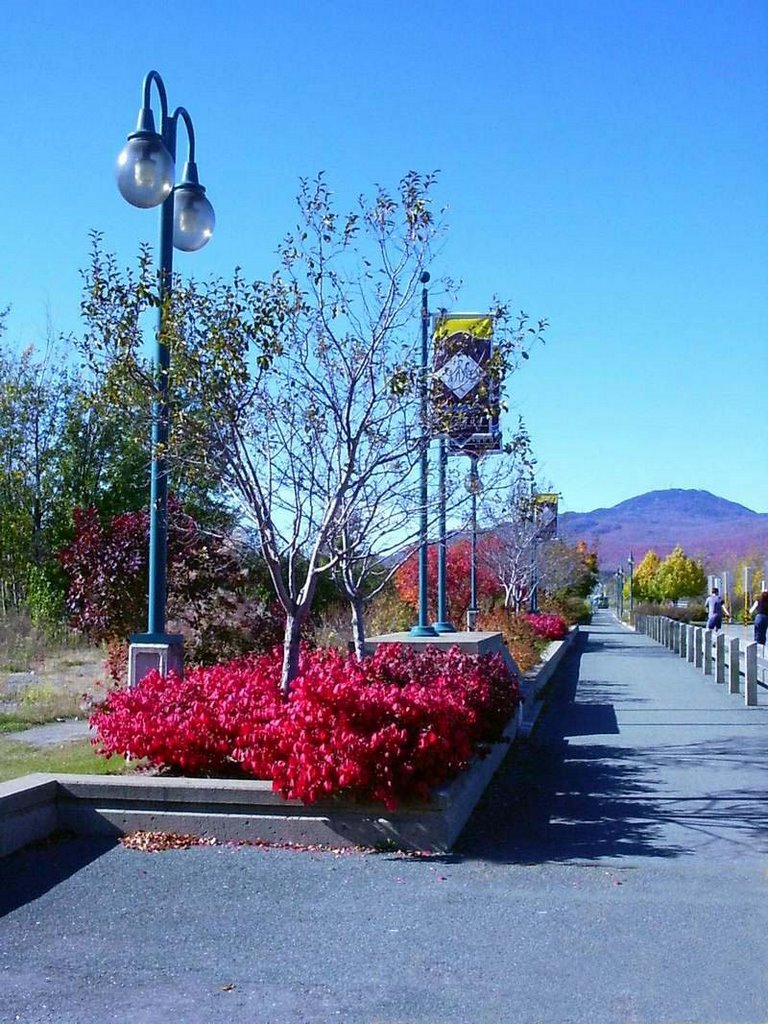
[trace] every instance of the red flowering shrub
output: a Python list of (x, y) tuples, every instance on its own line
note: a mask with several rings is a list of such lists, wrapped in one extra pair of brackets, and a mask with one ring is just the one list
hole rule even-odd
[(279, 686), (281, 651), (277, 648), (269, 654), (243, 659), (226, 665), (193, 669), (183, 679), (172, 673), (165, 677), (153, 670), (132, 689), (112, 689), (89, 723), (96, 731), (95, 744), (104, 755), (122, 754), (149, 761), (152, 765), (173, 767), (191, 775), (232, 771), (232, 750), (239, 742), (252, 740), (255, 732), (280, 711)]
[(229, 772), (237, 765), (249, 776), (272, 779), (274, 791), (308, 803), (340, 794), (354, 799), (382, 801), (390, 810), (404, 800), (428, 799), (431, 789), (455, 776), (484, 745), (497, 740), (519, 701), (517, 684), (498, 655), (478, 657), (430, 648), (420, 654), (402, 646), (382, 645), (374, 656), (361, 662), (334, 649), (302, 650), (299, 673), (286, 703), (279, 699), (280, 651), (211, 668), (193, 669), (183, 680), (151, 673), (133, 690), (112, 691), (91, 719), (101, 754), (127, 754), (192, 774)]
[[(449, 619), (458, 627), (464, 620), (470, 601), (471, 542), (467, 539), (460, 539), (448, 545), (446, 555), (447, 599)], [(416, 610), (419, 602), (419, 561), (418, 552), (414, 552), (398, 569), (394, 577), (396, 590), (401, 599)], [(497, 575), (489, 569), (481, 556), (485, 538), (480, 540), (476, 582), (478, 600), (481, 606), (487, 605), (501, 590)], [(433, 544), (428, 547), (428, 562), (427, 575), (429, 615), (436, 618), (438, 546)]]
[(568, 633), (568, 625), (565, 619), (560, 615), (549, 613), (534, 613), (527, 616), (529, 622), (537, 634), (548, 640), (560, 640)]
[(508, 609), (501, 607), (480, 614), (478, 621), (478, 628), (484, 631), (501, 633), (505, 644), (509, 650), (521, 672), (527, 672), (539, 662), (542, 650), (546, 647), (546, 643), (539, 633), (537, 633), (526, 614), (516, 614)]

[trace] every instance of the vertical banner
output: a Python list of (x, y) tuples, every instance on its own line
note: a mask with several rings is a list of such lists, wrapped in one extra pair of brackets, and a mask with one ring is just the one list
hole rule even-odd
[(447, 438), (449, 454), (470, 454), (502, 450), (499, 423), (500, 382), (492, 364), (493, 348), (493, 317), (487, 314), (442, 313), (435, 318), (432, 390), (432, 435)]
[(540, 493), (533, 496), (533, 516), (536, 529), (536, 540), (547, 540), (555, 538), (557, 534), (558, 505), (559, 495), (555, 493)]

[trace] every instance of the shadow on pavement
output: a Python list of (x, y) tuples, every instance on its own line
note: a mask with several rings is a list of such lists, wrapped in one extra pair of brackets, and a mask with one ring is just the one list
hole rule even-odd
[(114, 847), (114, 839), (77, 838), (70, 835), (55, 834), (43, 843), (32, 845), (0, 860), (0, 917), (38, 898)]
[(604, 684), (594, 693), (578, 694), (580, 661), (585, 650), (600, 648), (599, 640), (587, 640), (585, 634), (566, 657), (554, 680), (555, 691), (530, 740), (515, 746), (469, 820), (455, 848), (456, 857), (513, 863), (536, 863), (623, 857), (673, 858), (687, 851), (665, 841), (663, 824), (668, 814), (654, 784), (655, 772), (633, 748), (581, 742), (569, 744), (569, 737), (618, 733), (613, 704), (597, 699), (604, 696)]

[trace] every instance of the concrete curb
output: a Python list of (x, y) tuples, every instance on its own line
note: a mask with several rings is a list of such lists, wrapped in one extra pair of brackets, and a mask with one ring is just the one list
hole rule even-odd
[(452, 847), (518, 734), (528, 735), (542, 707), (542, 692), (577, 633), (575, 627), (564, 640), (550, 644), (539, 666), (521, 679), (523, 701), (504, 731), (504, 741), (496, 744), (450, 784), (435, 791), (430, 803), (414, 804), (389, 813), (380, 805), (363, 805), (341, 800), (306, 805), (300, 801), (285, 800), (272, 791), (270, 781), (148, 777), (32, 774), (0, 785), (0, 857), (45, 838), (58, 829), (81, 835), (119, 836), (137, 830), (189, 833), (223, 840), (290, 842), (337, 847), (394, 845), (406, 849), (446, 852)]
[(563, 641), (552, 642), (544, 653), (541, 661), (531, 672), (524, 674), (521, 680), (521, 704), (519, 710), (518, 734), (525, 738), (531, 733), (545, 704), (545, 691), (565, 655), (578, 635), (578, 626), (573, 626)]

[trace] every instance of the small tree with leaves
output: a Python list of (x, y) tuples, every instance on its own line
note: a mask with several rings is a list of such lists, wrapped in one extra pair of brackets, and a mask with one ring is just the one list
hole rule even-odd
[[(432, 177), (407, 174), (393, 195), (382, 188), (347, 215), (338, 215), (324, 178), (302, 183), (299, 199), (300, 225), (280, 246), (281, 269), (268, 281), (248, 284), (238, 271), (232, 281), (200, 285), (175, 281), (163, 319), (163, 342), (172, 347), (172, 442), (169, 457), (210, 472), (230, 496), (232, 507), (255, 527), (275, 591), (286, 617), (282, 687), (285, 695), (297, 670), (302, 627), (307, 620), (318, 581), (339, 563), (338, 533), (358, 512), (366, 488), (376, 475), (404, 479), (418, 441), (416, 386), (412, 355), (417, 285), (437, 229), (431, 209)], [(114, 265), (97, 248), (87, 278), (88, 350), (104, 377), (124, 382), (126, 370), (152, 388), (152, 371), (142, 359), (141, 316), (159, 301), (146, 258), (130, 281), (115, 272)]]
[(701, 596), (706, 590), (706, 577), (701, 563), (685, 555), (683, 549), (678, 545), (673, 550), (662, 562), (656, 575), (660, 596), (676, 605), (680, 598)]
[[(172, 438), (168, 458), (199, 467), (228, 493), (232, 509), (254, 526), (285, 620), (282, 690), (286, 696), (298, 668), (299, 644), (319, 580), (338, 570), (352, 602), (368, 587), (367, 570), (372, 553), (361, 539), (374, 521), (381, 533), (390, 533), (409, 500), (421, 439), (419, 360), (414, 357), (419, 338), (417, 302), (420, 279), (441, 226), (431, 210), (435, 177), (408, 173), (392, 192), (379, 188), (349, 213), (339, 214), (324, 178), (301, 182), (298, 226), (279, 247), (280, 268), (269, 281), (248, 284), (238, 271), (231, 282), (175, 283), (165, 302), (161, 342), (171, 347)], [(104, 379), (123, 381), (127, 374), (153, 388), (152, 370), (142, 359), (141, 317), (160, 300), (145, 253), (133, 278), (122, 277), (97, 246), (88, 275), (84, 309), (89, 326), (85, 349)]]

